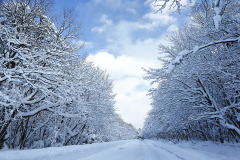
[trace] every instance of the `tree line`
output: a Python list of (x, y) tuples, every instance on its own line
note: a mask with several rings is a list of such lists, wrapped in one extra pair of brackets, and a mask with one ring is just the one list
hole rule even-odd
[(49, 0), (6, 0), (0, 3), (0, 148), (4, 147), (24, 149), (25, 148), (38, 148), (54, 146), (60, 146), (98, 142), (125, 139), (136, 137), (137, 132), (133, 126), (125, 123), (115, 111), (114, 106), (115, 102), (114, 98), (115, 94), (112, 92), (113, 84), (106, 73), (99, 68), (95, 67), (93, 63), (86, 61), (84, 56), (77, 51), (83, 46), (77, 46), (73, 43), (73, 39), (79, 38), (81, 26), (76, 23), (76, 17), (71, 10), (64, 10), (63, 14), (56, 18), (50, 18), (53, 2)]
[[(204, 0), (196, 2), (189, 17), (190, 22), (167, 37), (170, 45), (159, 44), (159, 48), (160, 52), (159, 59), (163, 64), (163, 68), (151, 69), (145, 70), (148, 74), (145, 78), (153, 83), (157, 84), (157, 87), (149, 90), (152, 100), (152, 109), (149, 113), (143, 128), (142, 135), (146, 138), (160, 138), (172, 140), (207, 140), (225, 142), (223, 141), (234, 142), (239, 142), (240, 138), (240, 42), (240, 14), (239, 10), (240, 6), (240, 1), (220, 0), (212, 1)], [(165, 8), (168, 3), (170, 7), (176, 5), (179, 12), (181, 8), (181, 2), (177, 0), (171, 1), (165, 1), (165, 3), (159, 4), (159, 0), (156, 0), (156, 6), (161, 10)]]

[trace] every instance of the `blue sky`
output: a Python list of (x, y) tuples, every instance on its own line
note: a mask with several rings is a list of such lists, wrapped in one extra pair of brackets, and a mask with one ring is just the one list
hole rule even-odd
[[(158, 51), (157, 47), (159, 43), (167, 43), (166, 35), (174, 31), (178, 30), (179, 27), (188, 22), (185, 9), (181, 15), (179, 15), (171, 10), (167, 9), (160, 13), (155, 14), (155, 8), (153, 6), (153, 0), (70, 0), (55, 0), (55, 7), (58, 9), (65, 7), (71, 8), (77, 11), (78, 15), (84, 31), (83, 35), (83, 39), (78, 41), (86, 40), (86, 45), (84, 51), (88, 53), (89, 55), (87, 59), (94, 62), (98, 66), (110, 74), (110, 78), (114, 80), (115, 85), (113, 91), (117, 94), (116, 98), (116, 107), (117, 111), (125, 121), (131, 123), (137, 128), (141, 128), (148, 112), (151, 108), (150, 104), (151, 102), (150, 98), (146, 96), (148, 88), (150, 87), (149, 82), (142, 79), (145, 73), (142, 69), (152, 67), (152, 68), (161, 67), (161, 63), (157, 60), (157, 56)], [(187, 4), (187, 0), (183, 0), (183, 3)]]

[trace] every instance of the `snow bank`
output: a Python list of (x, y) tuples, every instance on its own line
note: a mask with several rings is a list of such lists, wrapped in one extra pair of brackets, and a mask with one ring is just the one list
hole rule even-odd
[(185, 160), (239, 160), (240, 156), (240, 144), (224, 143), (225, 144), (220, 143), (208, 142), (187, 142), (185, 141), (175, 144), (172, 142), (167, 142), (162, 140), (160, 141), (152, 141), (152, 142), (155, 146), (165, 150), (182, 158)]
[(0, 160), (78, 160), (80, 159), (106, 150), (112, 148), (112, 146), (117, 146), (122, 145), (128, 142), (129, 141), (114, 141), (116, 142), (98, 143), (82, 145), (77, 145), (61, 147), (52, 147), (40, 149), (24, 150), (15, 150), (1, 151), (0, 149)]

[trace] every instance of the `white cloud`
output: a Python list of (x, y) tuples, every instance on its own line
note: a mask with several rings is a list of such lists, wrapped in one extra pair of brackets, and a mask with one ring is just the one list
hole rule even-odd
[(176, 21), (176, 20), (177, 19), (172, 16), (169, 15), (171, 14), (163, 13), (160, 14), (151, 12), (146, 14), (143, 17), (143, 18), (148, 20), (152, 22), (151, 23), (152, 27), (157, 27), (161, 25), (162, 27), (162, 25), (166, 25), (170, 23), (172, 23)]
[(129, 33), (130, 32), (135, 31), (141, 29), (151, 30), (152, 31), (159, 27), (168, 25), (173, 23), (177, 21), (178, 20), (169, 14), (158, 14), (151, 12), (144, 14), (141, 20), (133, 22), (131, 21), (121, 21), (116, 25), (112, 27), (115, 27), (114, 30), (120, 29), (121, 28), (128, 32), (127, 33), (123, 32), (121, 33), (124, 34), (124, 35)]
[(115, 79), (120, 79), (131, 76), (141, 78), (141, 75), (144, 73), (142, 69), (142, 65), (145, 64), (140, 61), (136, 60), (132, 57), (126, 56), (127, 55), (122, 55), (116, 58), (113, 55), (106, 52), (100, 52), (94, 55), (89, 55), (88, 59), (92, 61), (98, 66), (100, 66), (103, 70), (107, 70), (111, 77)]
[(95, 27), (91, 29), (91, 31), (96, 32), (100, 33), (99, 34), (103, 32), (104, 30), (105, 32), (105, 27)]
[(100, 22), (104, 23), (106, 25), (112, 25), (112, 20), (108, 18), (108, 16), (104, 14), (100, 17)]
[[(97, 54), (88, 56), (88, 59), (94, 62), (98, 66), (109, 73), (111, 78), (115, 81), (114, 92), (117, 94), (116, 99), (116, 107), (118, 111), (122, 117), (125, 121), (131, 123), (138, 128), (141, 128), (149, 110), (151, 107), (150, 102), (150, 98), (146, 95), (150, 86), (148, 82), (142, 79), (145, 73), (142, 68), (147, 68), (151, 67), (153, 68), (160, 67), (161, 65), (160, 61), (157, 60), (158, 54), (157, 56), (158, 51), (157, 46), (160, 42), (160, 41), (166, 37), (161, 36), (157, 38), (148, 38), (143, 40), (139, 40), (133, 41), (132, 36), (135, 30), (139, 30), (136, 24), (141, 24), (138, 22), (120, 21), (117, 25), (113, 25), (108, 28), (108, 32), (105, 32), (108, 43), (102, 50), (108, 52), (98, 52)], [(120, 56), (114, 57), (111, 53), (116, 53)]]
[[(116, 108), (124, 120), (131, 123), (138, 128), (143, 126), (144, 118), (146, 118), (147, 112), (151, 107), (150, 104), (150, 98), (146, 95), (150, 87), (149, 83), (142, 78), (145, 73), (142, 68), (160, 68), (162, 64), (157, 59), (158, 47), (159, 43), (167, 43), (166, 40), (165, 34), (161, 33), (161, 26), (169, 26), (168, 29), (162, 30), (166, 33), (177, 29), (177, 18), (171, 15), (172, 11), (167, 10), (161, 13), (153, 13), (155, 8), (152, 7), (153, 0), (147, 0), (144, 5), (150, 5), (151, 10), (149, 13), (145, 13), (141, 18), (134, 21), (120, 20), (117, 24), (113, 24), (112, 20), (106, 15), (101, 15), (100, 21), (104, 25), (93, 28), (92, 31), (95, 31), (99, 33), (103, 33), (105, 39), (107, 43), (101, 50), (106, 52), (99, 52), (89, 55), (88, 60), (92, 61), (102, 69), (107, 71), (115, 82), (114, 91), (117, 94), (116, 99)], [(159, 37), (150, 37), (143, 39), (141, 36), (135, 35), (141, 31), (146, 33), (159, 32)], [(130, 12), (135, 13), (135, 9), (131, 11), (131, 7), (126, 9)], [(137, 37), (140, 39), (133, 39), (133, 37)], [(108, 0), (100, 0), (105, 2)]]
[(144, 119), (147, 114), (147, 112), (150, 108), (150, 99), (146, 95), (149, 87), (149, 83), (141, 78), (144, 74), (144, 72), (142, 69), (144, 62), (136, 59), (133, 57), (122, 55), (118, 57), (114, 57), (112, 54), (105, 52), (100, 52), (94, 55), (89, 55), (88, 60), (93, 61), (95, 65), (100, 67), (101, 69), (105, 70), (110, 74), (110, 78), (114, 79), (114, 90), (113, 88), (114, 93), (117, 93), (116, 100), (116, 104), (117, 112), (120, 113), (123, 118), (126, 122), (131, 123), (135, 126), (139, 128), (143, 126)]
[(142, 62), (142, 67), (147, 67), (145, 68), (152, 67), (159, 67), (159, 61), (157, 61), (157, 56), (158, 51), (157, 47), (162, 39), (165, 39), (165, 36), (160, 36), (156, 38), (149, 38), (142, 40), (141, 39), (133, 41), (132, 36), (137, 29), (136, 28), (131, 26), (137, 26), (132, 22), (122, 21), (117, 25), (113, 26), (113, 27), (107, 36), (107, 41), (110, 43), (102, 49), (104, 50), (115, 54), (122, 55), (126, 55), (138, 60)]
[(108, 18), (108, 16), (104, 14), (102, 15), (101, 16), (99, 21), (104, 24), (102, 26), (98, 26), (91, 29), (92, 32), (96, 32), (100, 34), (105, 31), (108, 27), (112, 25), (112, 20)]
[(120, 109), (119, 110), (118, 112), (122, 115), (120, 116), (127, 122), (132, 124), (137, 128), (142, 128), (144, 121), (147, 116), (148, 111), (151, 109), (150, 103), (150, 99), (146, 96), (147, 92), (148, 91), (142, 92), (137, 92), (132, 96), (127, 96), (123, 94), (118, 94), (116, 98), (118, 102), (115, 106)]
[(127, 8), (127, 11), (133, 14), (137, 14), (137, 11), (135, 9), (131, 8)]

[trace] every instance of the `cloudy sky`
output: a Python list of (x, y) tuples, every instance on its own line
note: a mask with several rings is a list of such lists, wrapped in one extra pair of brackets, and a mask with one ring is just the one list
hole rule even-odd
[(88, 59), (94, 62), (98, 66), (109, 73), (111, 79), (115, 80), (114, 92), (117, 94), (116, 99), (116, 110), (126, 122), (133, 124), (137, 128), (141, 128), (149, 110), (151, 109), (150, 103), (151, 103), (150, 97), (146, 96), (147, 91), (150, 87), (149, 83), (142, 78), (145, 74), (142, 68), (152, 68), (161, 67), (161, 63), (157, 60), (158, 52), (157, 47), (159, 43), (166, 43), (166, 35), (176, 30), (182, 25), (187, 23), (187, 16), (184, 16), (186, 11), (179, 15), (167, 9), (160, 13), (155, 13), (156, 8), (152, 5), (154, 0), (70, 0), (55, 0), (55, 4), (58, 9), (65, 7), (72, 8), (77, 11), (83, 30), (83, 39), (87, 42), (84, 51), (89, 54)]

